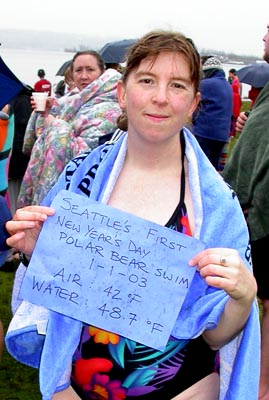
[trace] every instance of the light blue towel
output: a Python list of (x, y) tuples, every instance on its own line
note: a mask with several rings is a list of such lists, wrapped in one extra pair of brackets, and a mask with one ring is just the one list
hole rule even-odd
[[(249, 269), (249, 241), (247, 228), (237, 198), (212, 166), (189, 131), (184, 129), (186, 141), (186, 154), (189, 165), (189, 175), (196, 220), (195, 236), (205, 243), (207, 247), (236, 247)], [(61, 390), (69, 385), (69, 373), (72, 356), (80, 338), (81, 322), (41, 308), (41, 314), (48, 313), (46, 334), (39, 335), (33, 322), (28, 324), (30, 342), (27, 338), (26, 327), (21, 328), (16, 324), (17, 314), (23, 302), (12, 320), (6, 336), (7, 350), (18, 360), (25, 363), (32, 363), (40, 368), (40, 389), (44, 400), (50, 400), (55, 391)], [(254, 302), (249, 319), (243, 332), (220, 350), (220, 379), (221, 383), (220, 400), (257, 400), (258, 392), (260, 357), (260, 333), (257, 302)], [(117, 178), (125, 155), (127, 135), (123, 134), (114, 144), (104, 145), (92, 151), (84, 162), (86, 155), (82, 155), (70, 162), (54, 187), (45, 199), (44, 204), (48, 205), (60, 190), (67, 189), (85, 196), (89, 196), (95, 200), (106, 202)], [(204, 329), (211, 329), (216, 326), (229, 296), (225, 292), (208, 286), (197, 271), (193, 280), (172, 332), (176, 338), (191, 338), (200, 335)], [(25, 362), (25, 353), (27, 353), (27, 362)]]

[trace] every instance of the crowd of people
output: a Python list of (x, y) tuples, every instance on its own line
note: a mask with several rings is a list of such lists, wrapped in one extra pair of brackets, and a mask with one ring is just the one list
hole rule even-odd
[[(20, 262), (16, 272), (12, 296), (13, 316), (5, 336), (5, 345), (10, 354), (18, 361), (39, 368), (40, 390), (43, 400), (139, 399), (144, 400), (162, 399), (233, 400), (237, 399), (264, 400), (269, 399), (269, 332), (269, 295), (265, 260), (265, 251), (269, 236), (267, 182), (269, 176), (267, 157), (267, 111), (269, 82), (253, 102), (249, 115), (240, 113), (242, 88), (235, 69), (231, 69), (227, 79), (220, 59), (214, 55), (200, 55), (193, 41), (181, 33), (169, 31), (152, 31), (143, 36), (128, 50), (125, 67), (120, 69), (105, 65), (98, 52), (91, 50), (77, 52), (66, 70), (63, 81), (54, 93), (50, 82), (46, 81), (44, 68), (38, 71), (39, 81), (31, 88), (27, 87), (0, 113), (0, 129), (6, 132), (0, 150), (5, 156), (1, 173), (5, 178), (1, 187), (0, 246), (0, 260), (3, 265), (9, 256), (16, 254)], [(101, 328), (34, 304), (20, 298), (19, 294), (44, 223), (56, 217), (58, 210), (53, 208), (54, 200), (63, 189), (77, 194), (89, 202), (96, 201), (124, 213), (133, 215), (174, 231), (176, 236), (185, 235), (204, 244), (204, 249), (191, 257), (186, 267), (196, 269), (180, 308), (175, 309), (175, 322), (165, 347), (161, 351), (136, 341), (134, 331), (125, 336), (110, 331), (108, 322)], [(32, 91), (49, 91), (45, 112), (37, 112), (31, 95)], [(228, 159), (227, 152), (229, 141), (237, 132), (242, 132)], [(269, 62), (269, 32), (262, 38), (265, 44), (264, 59)], [(49, 253), (46, 242), (41, 244), (53, 263), (57, 247)], [(145, 262), (140, 271), (144, 280), (148, 273)], [(175, 307), (170, 296), (163, 308)], [(117, 278), (111, 277), (110, 294), (117, 282)], [(262, 316), (260, 321), (258, 299), (262, 305)], [(105, 240), (111, 243), (113, 228)], [(5, 332), (0, 324), (0, 343)], [(67, 260), (58, 254), (61, 266)], [(151, 266), (158, 263), (152, 254)], [(89, 292), (89, 302), (96, 303)], [(22, 96), (27, 103), (21, 106)], [(40, 334), (40, 320), (44, 328)], [(12, 137), (8, 141), (8, 128)]]

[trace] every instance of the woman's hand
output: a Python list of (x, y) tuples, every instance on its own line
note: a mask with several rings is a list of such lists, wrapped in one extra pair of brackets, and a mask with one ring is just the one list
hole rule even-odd
[[(41, 112), (42, 116), (46, 117), (48, 115), (53, 104), (53, 97), (47, 97), (46, 102), (46, 107), (44, 112)], [(35, 101), (33, 96), (31, 96), (30, 101), (31, 105), (33, 110), (36, 110), (36, 101)]]
[(190, 266), (196, 266), (202, 278), (204, 278), (207, 284), (214, 287), (225, 290), (230, 297), (236, 300), (244, 300), (247, 302), (252, 302), (256, 295), (257, 287), (256, 282), (251, 272), (246, 267), (236, 250), (227, 248), (214, 248), (210, 249), (207, 249), (201, 252), (190, 260)]
[[(53, 99), (52, 97), (48, 97), (46, 100), (46, 106), (45, 111), (41, 112), (40, 113), (40, 114), (44, 120), (43, 125), (44, 123), (44, 127), (46, 127), (52, 124), (55, 119), (55, 117), (50, 114), (50, 111), (53, 105)], [(33, 97), (31, 97), (31, 104), (34, 111), (36, 108), (36, 103)]]
[(189, 264), (196, 267), (202, 277), (208, 285), (224, 290), (230, 297), (226, 304), (223, 312), (216, 328), (211, 330), (204, 331), (203, 336), (212, 349), (216, 350), (226, 344), (236, 336), (237, 336), (244, 327), (249, 316), (257, 291), (257, 286), (256, 281), (253, 275), (244, 264), (237, 251), (233, 249), (225, 248), (214, 248), (204, 250), (191, 259)]
[(248, 117), (248, 114), (244, 113), (246, 112), (241, 112), (238, 117), (236, 123), (236, 131), (237, 131), (241, 132), (243, 129)]
[(52, 208), (43, 206), (36, 206), (34, 205), (32, 206), (25, 207), (17, 210), (12, 220), (6, 223), (6, 228), (9, 234), (11, 235), (6, 241), (9, 246), (14, 248), (24, 253), (28, 256), (31, 256), (44, 221), (50, 216), (54, 214), (54, 210)]

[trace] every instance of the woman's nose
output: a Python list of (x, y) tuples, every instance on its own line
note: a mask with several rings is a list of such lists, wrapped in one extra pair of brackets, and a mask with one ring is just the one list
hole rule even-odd
[(88, 73), (86, 69), (83, 69), (81, 73), (81, 77), (85, 79), (88, 78)]
[(152, 99), (153, 101), (161, 104), (166, 103), (167, 103), (168, 99), (167, 92), (167, 88), (163, 86), (157, 86), (154, 90), (153, 96)]

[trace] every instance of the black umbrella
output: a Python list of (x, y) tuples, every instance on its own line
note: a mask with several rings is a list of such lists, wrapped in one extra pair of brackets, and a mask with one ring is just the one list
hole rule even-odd
[(19, 93), (24, 87), (23, 83), (20, 81), (8, 67), (3, 60), (1, 56), (0, 59), (0, 109), (2, 109), (5, 105), (9, 103), (9, 101)]
[(72, 61), (72, 60), (73, 59), (69, 60), (63, 63), (61, 67), (59, 69), (56, 74), (56, 76), (64, 76), (64, 74), (67, 68), (71, 65)]
[(237, 75), (240, 81), (240, 82), (245, 83), (257, 88), (261, 88), (265, 86), (265, 85), (269, 79), (269, 64), (265, 63), (258, 63), (250, 64), (242, 68), (237, 71)]
[(136, 41), (136, 39), (126, 39), (118, 41), (110, 42), (109, 42), (104, 45), (99, 52), (105, 64), (113, 63), (122, 63), (125, 61), (125, 57), (128, 50)]

